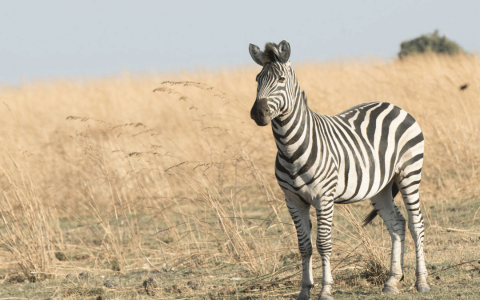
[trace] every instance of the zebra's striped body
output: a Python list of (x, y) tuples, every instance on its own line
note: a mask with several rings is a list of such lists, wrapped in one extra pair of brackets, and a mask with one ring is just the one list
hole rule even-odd
[[(335, 203), (346, 204), (369, 199), (387, 186), (405, 163), (416, 156), (415, 160), (421, 164), (423, 157), (423, 135), (418, 125), (412, 117), (400, 108), (388, 103), (367, 103), (355, 107), (335, 116), (320, 115), (304, 107), (303, 116), (296, 119), (297, 123), (282, 127), (280, 120), (272, 120), (273, 129), (278, 151), (275, 170), (277, 179), (282, 188), (296, 194), (305, 202), (314, 195), (325, 194), (332, 194)], [(307, 128), (300, 128), (304, 122)], [(295, 129), (289, 133), (290, 127)]]
[(401, 109), (391, 104), (382, 102), (361, 104), (335, 116), (322, 115), (309, 110), (305, 95), (301, 90), (289, 60), (290, 46), (285, 40), (278, 45), (267, 43), (264, 53), (255, 45), (250, 45), (250, 53), (255, 62), (264, 67), (257, 77), (257, 98), (251, 112), (251, 116), (259, 126), (265, 126), (271, 121), (274, 136), (278, 150), (275, 166), (275, 174), (278, 182), (285, 193), (287, 205), (296, 226), (303, 266), (302, 289), (298, 299), (309, 299), (309, 291), (313, 284), (311, 256), (312, 252), (309, 211), (312, 205), (317, 211), (317, 246), (322, 258), (323, 274), (321, 299), (331, 299), (331, 286), (333, 282), (330, 270), (331, 230), (334, 203), (345, 204), (370, 199), (375, 211), (369, 215), (371, 221), (377, 213), (383, 218), (392, 237), (392, 255), (390, 277), (385, 284), (384, 292), (397, 293), (396, 283), (403, 277), (403, 254), (406, 222), (394, 202), (392, 192), (401, 191), (409, 216), (409, 228), (416, 243), (417, 257), (417, 290), (429, 291), (426, 281), (426, 270), (423, 255), (423, 220), (420, 210), (418, 189), (420, 182), (424, 148), (423, 134), (413, 117)]

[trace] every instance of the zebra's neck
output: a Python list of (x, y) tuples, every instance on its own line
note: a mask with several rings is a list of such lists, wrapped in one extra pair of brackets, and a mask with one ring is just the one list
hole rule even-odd
[(280, 156), (287, 162), (293, 163), (307, 151), (308, 146), (313, 130), (309, 130), (314, 126), (312, 116), (313, 112), (308, 108), (306, 99), (302, 93), (298, 92), (296, 97), (292, 111), (287, 115), (272, 120), (272, 128), (278, 151)]

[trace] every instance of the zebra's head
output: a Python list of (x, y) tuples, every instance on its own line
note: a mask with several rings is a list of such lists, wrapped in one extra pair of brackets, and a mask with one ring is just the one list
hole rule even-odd
[(295, 88), (297, 84), (295, 75), (290, 65), (289, 57), (291, 52), (289, 43), (283, 39), (278, 45), (274, 43), (267, 43), (263, 52), (259, 47), (253, 44), (249, 44), (249, 51), (252, 58), (255, 62), (263, 67), (263, 68), (256, 78), (258, 84), (256, 100), (250, 112), (251, 118), (260, 126), (264, 126), (277, 117), (285, 116), (291, 110), (293, 106), (290, 102), (294, 99)]

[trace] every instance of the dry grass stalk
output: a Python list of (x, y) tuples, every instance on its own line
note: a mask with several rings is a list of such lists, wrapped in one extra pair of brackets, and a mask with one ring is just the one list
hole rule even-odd
[(10, 155), (7, 159), (14, 166), (11, 170), (0, 167), (3, 177), (7, 180), (8, 186), (2, 190), (2, 199), (0, 207), (0, 214), (2, 221), (0, 232), (0, 242), (13, 256), (17, 261), (19, 267), (26, 279), (33, 282), (39, 279), (50, 278), (55, 272), (55, 268), (51, 258), (56, 245), (61, 247), (61, 242), (58, 238), (58, 217), (55, 210), (45, 204), (45, 201), (33, 180), (28, 165)]

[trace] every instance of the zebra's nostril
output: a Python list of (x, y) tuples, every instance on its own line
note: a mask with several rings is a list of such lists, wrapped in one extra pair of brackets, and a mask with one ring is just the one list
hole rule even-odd
[(269, 116), (270, 116), (271, 113), (267, 103), (267, 99), (263, 98), (259, 99), (256, 99), (254, 106), (252, 108), (251, 113), (251, 117), (254, 118), (263, 119)]

